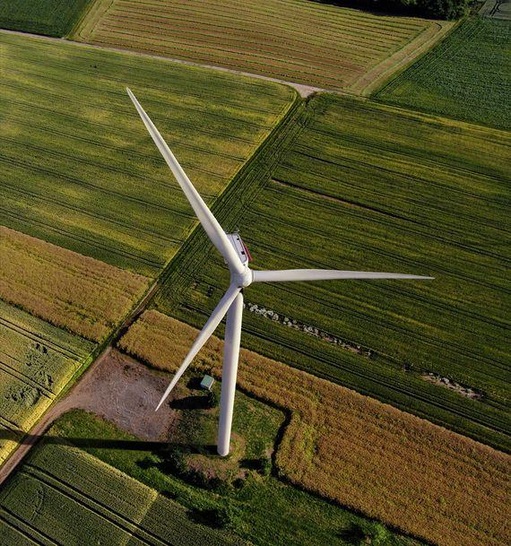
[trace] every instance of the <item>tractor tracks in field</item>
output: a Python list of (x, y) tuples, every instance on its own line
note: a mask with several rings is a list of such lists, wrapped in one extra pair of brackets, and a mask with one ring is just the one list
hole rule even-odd
[(37, 423), (22, 438), (18, 447), (0, 468), (0, 487), (9, 476), (26, 457), (30, 451), (43, 437), (54, 421), (69, 410), (89, 406), (90, 394), (87, 390), (88, 384), (93, 381), (94, 375), (98, 368), (109, 359), (117, 341), (143, 312), (161, 284), (160, 275), (154, 282), (140, 301), (111, 336), (108, 343), (79, 379), (72, 379), (73, 385), (63, 398), (54, 403)]
[(87, 377), (91, 376), (96, 368), (108, 357), (112, 349), (110, 344), (86, 371), (81, 381), (75, 383), (71, 391), (61, 400), (55, 404), (49, 409), (32, 429), (24, 437), (15, 451), (0, 468), (0, 487), (9, 476), (25, 458), (33, 447), (35, 446), (56, 419), (66, 412), (79, 406), (80, 401), (79, 388)]

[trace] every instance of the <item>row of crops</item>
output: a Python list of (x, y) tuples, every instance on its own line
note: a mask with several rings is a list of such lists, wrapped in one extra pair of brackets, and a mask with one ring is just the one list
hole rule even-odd
[[(277, 450), (276, 461), (280, 474), (299, 486), (361, 512), (429, 542), (451, 545), (466, 544), (497, 544), (505, 541), (505, 511), (499, 509), (505, 504), (506, 490), (505, 482), (509, 467), (509, 458), (504, 454), (352, 391), (242, 349), (237, 384), (242, 391), (293, 413)], [(160, 369), (175, 373), (198, 331), (154, 310), (145, 313), (120, 342), (121, 348)], [(221, 374), (222, 342), (215, 338), (208, 343), (195, 367), (195, 372)]]
[(0, 114), (3, 126), (0, 142), (2, 169), (0, 176), (0, 209), (4, 225), (117, 266), (154, 277), (177, 250), (196, 222), (184, 197), (173, 181), (125, 92), (125, 85), (130, 85), (168, 140), (181, 162), (204, 196), (210, 201), (221, 191), (295, 99), (291, 89), (273, 84), (116, 53), (16, 36), (1, 35), (1, 60), (3, 68)]
[(485, 18), (473, 18), (467, 20), (460, 25), (440, 44), (399, 76), (391, 81), (374, 96), (377, 100), (405, 107), (505, 129), (511, 129), (511, 115), (509, 74), (511, 70), (511, 22)]
[(68, 34), (83, 15), (85, 10), (93, 0), (32, 0), (28, 2), (24, 0), (7, 0), (0, 3), (0, 28), (46, 35), (57, 37), (62, 37)]
[(74, 335), (70, 334), (5, 303), (0, 300), (0, 464), (16, 446), (18, 442), (51, 404), (55, 398), (67, 385), (69, 381), (84, 363), (94, 348), (94, 344)]
[[(252, 313), (245, 313), (243, 343), (252, 349), (376, 397), (504, 449), (509, 449), (509, 427), (506, 372), (509, 355), (506, 332), (508, 325), (505, 312), (509, 289), (505, 241), (508, 236), (506, 217), (506, 135), (491, 130), (444, 122), (351, 100), (324, 96), (309, 101), (308, 112), (295, 126), (305, 123), (306, 127), (283, 156), (279, 167), (270, 173), (274, 152), (283, 142), (268, 150), (251, 172), (259, 172), (258, 189), (251, 185), (255, 197), (246, 196), (242, 210), (234, 190), (214, 206), (225, 227), (239, 226), (259, 268), (307, 267), (406, 272), (436, 276), (432, 282), (341, 282), (250, 286), (247, 298), (265, 308), (348, 341), (351, 347), (363, 346), (371, 351), (372, 358), (333, 346), (297, 330)], [(157, 298), (156, 307), (163, 311), (201, 326), (228, 284), (226, 270), (198, 233), (187, 245), (173, 265), (167, 284)], [(422, 373), (433, 372), (484, 393), (482, 402), (423, 381)]]
[(49, 440), (34, 453), (17, 474), (0, 493), (0, 533), (5, 544), (77, 544), (131, 544), (139, 546), (146, 545), (218, 545), (235, 543), (227, 534), (192, 523), (183, 507), (80, 450)]
[(435, 33), (441, 29), (441, 25), (425, 20), (378, 15), (305, 0), (270, 0), (245, 2), (241, 5), (233, 0), (201, 0), (170, 2), (159, 0), (132, 2), (128, 0), (103, 0), (75, 33), (76, 38), (90, 43), (127, 48), (200, 63), (212, 64), (300, 83), (331, 89), (343, 89), (353, 84), (371, 68), (416, 40), (420, 42), (425, 34), (433, 28)]
[[(509, 135), (347, 100), (319, 97), (299, 107), (290, 88), (116, 53), (2, 35), (0, 57), (3, 68), (0, 150), (0, 208), (3, 224), (126, 269), (153, 277), (179, 251), (157, 303), (158, 308), (200, 326), (224, 290), (225, 270), (199, 231), (181, 248), (196, 222), (127, 99), (123, 86), (132, 87), (210, 204), (237, 172), (238, 176), (213, 207), (226, 228), (240, 227), (260, 267), (323, 267), (406, 271), (436, 275), (435, 283), (342, 283), (251, 287), (250, 300), (296, 322), (326, 331), (347, 343), (337, 347), (260, 315), (245, 313), (244, 345), (509, 451), (507, 317), (509, 289), (505, 252)], [(295, 411), (277, 459), (281, 473), (296, 484), (430, 540), (456, 544), (502, 543), (505, 468), (503, 455), (393, 411), (321, 381), (273, 363), (258, 368), (258, 357), (247, 357), (240, 377), (243, 388), (273, 403)], [(104, 18), (81, 28), (82, 39), (234, 67), (336, 89), (354, 84), (372, 68), (432, 29), (430, 22), (378, 16), (302, 1), (237, 4), (230, 2), (108, 2), (94, 4)], [(227, 538), (190, 526), (183, 509), (58, 441), (42, 447), (0, 494), (0, 533), (11, 543), (100, 541), (106, 543), (219, 543)], [(64, 387), (95, 346), (3, 304), (0, 308), (0, 365), (4, 384), (0, 450), (7, 453)], [(30, 256), (25, 238), (0, 287), (18, 295), (31, 286), (27, 299), (42, 305), (63, 293), (60, 324), (76, 331), (79, 321), (103, 327), (102, 333), (79, 332), (98, 341), (117, 319), (86, 313), (88, 304), (105, 310), (115, 277), (99, 288), (83, 269), (72, 267), (95, 302), (73, 304), (65, 267), (59, 279), (56, 256)], [(132, 328), (123, 348), (151, 362), (152, 357), (135, 347), (151, 336), (150, 349), (169, 347), (158, 355), (173, 363), (189, 345), (192, 331), (153, 312)], [(472, 399), (422, 380), (426, 371), (475, 389), (481, 399)], [(291, 107), (291, 116), (246, 165), (246, 161)], [(202, 366), (217, 366), (217, 359), (206, 353)], [(116, 296), (109, 311), (122, 315)], [(16, 301), (47, 319), (50, 314)], [(312, 401), (330, 400), (320, 412)], [(374, 467), (383, 468), (393, 463), (375, 480)], [(467, 487), (473, 492), (474, 503), (467, 505)], [(5, 279), (20, 280), (13, 289)], [(398, 507), (386, 501), (395, 494)], [(73, 313), (81, 320), (65, 323)], [(168, 519), (176, 526), (168, 535)]]

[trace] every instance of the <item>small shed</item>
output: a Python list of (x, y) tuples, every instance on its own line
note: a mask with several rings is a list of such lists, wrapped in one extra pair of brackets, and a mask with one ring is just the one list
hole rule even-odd
[(209, 375), (204, 375), (203, 379), (201, 380), (200, 387), (205, 390), (211, 391), (214, 382), (214, 378)]

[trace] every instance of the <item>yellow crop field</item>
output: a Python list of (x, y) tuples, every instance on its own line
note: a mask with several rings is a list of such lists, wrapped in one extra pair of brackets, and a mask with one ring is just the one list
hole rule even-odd
[[(509, 543), (511, 459), (508, 455), (350, 390), (248, 351), (241, 350), (238, 386), (246, 392), (290, 411), (291, 419), (278, 448), (276, 460), (280, 473), (295, 484), (378, 519), (396, 528), (436, 544), (448, 546), (493, 545)], [(175, 371), (188, 350), (196, 334), (196, 330), (152, 309), (146, 312), (119, 342), (122, 349), (160, 369)], [(214, 337), (195, 360), (195, 370), (210, 371), (219, 378), (223, 343)]]
[(452, 23), (415, 18), (388, 16), (305, 0), (252, 0), (241, 3), (235, 0), (183, 0), (170, 2), (163, 0), (146, 0), (142, 2), (127, 0), (99, 0), (91, 9), (74, 35), (74, 39), (101, 45), (120, 47), (253, 73), (322, 88), (348, 90), (359, 93), (368, 91), (376, 82), (387, 78), (396, 70), (409, 63), (419, 54), (439, 39), (452, 27)]
[(102, 341), (111, 331), (128, 312), (147, 289), (149, 282), (147, 278), (115, 267), (4, 227), (0, 225), (0, 299), (21, 307), (33, 314), (57, 326), (61, 327), (94, 341)]
[(90, 361), (90, 354), (95, 349), (95, 344), (52, 325), (0, 300), (0, 465), (18, 445), (21, 439), (48, 408), (58, 395), (65, 389), (76, 373)]

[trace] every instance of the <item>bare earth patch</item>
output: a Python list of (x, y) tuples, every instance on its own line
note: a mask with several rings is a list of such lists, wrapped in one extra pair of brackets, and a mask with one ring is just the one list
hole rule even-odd
[(142, 439), (153, 441), (166, 439), (175, 421), (176, 413), (166, 404), (156, 413), (155, 409), (168, 383), (168, 377), (163, 377), (131, 358), (113, 349), (91, 373), (87, 375), (65, 401), (70, 407), (88, 410), (112, 422), (122, 429), (133, 434)]

